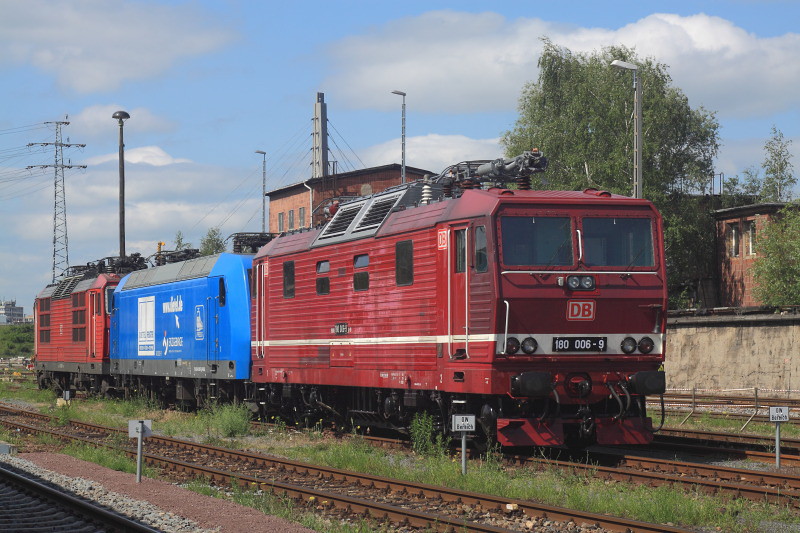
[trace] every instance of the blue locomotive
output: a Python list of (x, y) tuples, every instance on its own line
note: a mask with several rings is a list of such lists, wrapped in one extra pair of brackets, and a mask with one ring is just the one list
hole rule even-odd
[(249, 279), (253, 256), (222, 253), (133, 272), (124, 277), (114, 291), (114, 308), (111, 315), (110, 350), (111, 373), (115, 378), (112, 388), (128, 391), (132, 390), (149, 391), (169, 403), (193, 403), (199, 398), (241, 400), (238, 383), (250, 377), (250, 302)]

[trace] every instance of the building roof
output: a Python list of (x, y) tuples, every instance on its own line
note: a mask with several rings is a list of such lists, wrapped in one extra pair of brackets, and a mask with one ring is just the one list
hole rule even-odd
[(775, 202), (773, 203), (765, 203), (753, 204), (735, 207), (719, 209), (713, 212), (715, 220), (723, 220), (745, 216), (749, 216), (761, 214), (773, 214), (788, 205), (786, 202)]
[[(391, 170), (396, 170), (400, 171), (402, 168), (400, 164), (394, 163), (385, 165), (328, 175), (323, 178), (313, 178), (266, 192), (267, 197), (280, 193), (285, 193), (297, 188), (305, 188), (305, 184), (310, 186), (321, 183), (325, 179), (330, 179), (334, 178), (338, 180), (348, 178), (379, 173)], [(415, 175), (436, 174), (431, 171), (414, 167), (406, 166), (406, 174), (410, 173)]]

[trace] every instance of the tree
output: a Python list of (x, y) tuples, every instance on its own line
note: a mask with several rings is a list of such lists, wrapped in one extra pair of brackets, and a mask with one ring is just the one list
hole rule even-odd
[(220, 228), (216, 227), (211, 227), (200, 242), (200, 255), (204, 256), (224, 252), (226, 248), (224, 240), (222, 237)]
[(191, 243), (185, 242), (183, 234), (181, 230), (178, 230), (175, 235), (175, 251), (180, 251), (186, 249), (188, 249), (192, 247)]
[(539, 80), (525, 84), (519, 102), (519, 117), (513, 129), (503, 135), (502, 142), (509, 157), (534, 147), (540, 148), (549, 160), (548, 172), (534, 175), (534, 188), (575, 190), (594, 187), (625, 195), (632, 194), (633, 154), (633, 95), (630, 72), (619, 72), (609, 65), (615, 58), (638, 65), (638, 81), (642, 84), (643, 134), (642, 159), (644, 196), (654, 202), (664, 216), (670, 292), (674, 294), (700, 279), (711, 277), (714, 270), (712, 205), (705, 196), (713, 180), (713, 160), (719, 148), (718, 123), (714, 114), (702, 108), (693, 109), (681, 90), (673, 86), (666, 66), (651, 59), (639, 59), (631, 48), (611, 46), (589, 54), (576, 54), (545, 39), (539, 63)]
[(796, 305), (800, 304), (800, 205), (796, 201), (782, 209), (774, 220), (765, 226), (758, 236), (757, 242), (758, 256), (753, 266), (754, 294), (764, 305), (773, 306)]
[(797, 179), (794, 175), (789, 148), (791, 141), (785, 139), (783, 133), (773, 125), (770, 138), (764, 146), (765, 158), (762, 164), (765, 172), (761, 192), (761, 200), (767, 202), (778, 202), (792, 200), (792, 187), (797, 183)]
[(650, 59), (640, 60), (631, 49), (621, 46), (611, 46), (590, 54), (575, 54), (546, 40), (538, 63), (540, 70), (538, 81), (525, 84), (519, 102), (519, 117), (514, 128), (501, 137), (507, 155), (513, 156), (533, 147), (540, 147), (551, 163), (536, 185), (543, 188), (577, 190), (593, 186), (628, 196), (632, 192), (633, 151), (633, 95), (630, 72), (621, 72), (609, 65), (618, 58), (638, 65), (638, 78), (643, 90), (643, 144), (642, 151), (644, 197), (657, 200), (676, 190), (705, 192), (713, 178), (713, 160), (719, 148), (718, 124), (714, 114), (702, 109), (691, 108), (685, 95), (672, 85), (666, 66)]

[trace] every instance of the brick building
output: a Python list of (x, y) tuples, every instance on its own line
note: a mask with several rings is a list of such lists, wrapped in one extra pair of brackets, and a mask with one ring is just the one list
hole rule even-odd
[[(267, 192), (270, 201), (268, 231), (272, 233), (280, 233), (319, 224), (325, 220), (324, 207), (334, 199), (345, 199), (378, 193), (390, 187), (401, 184), (401, 165), (395, 163), (315, 178)], [(414, 181), (433, 173), (422, 169), (406, 166), (406, 181)]]
[(764, 228), (786, 204), (782, 203), (765, 203), (722, 209), (715, 211), (717, 246), (717, 262), (719, 270), (719, 291), (720, 305), (724, 307), (748, 307), (762, 305), (754, 298), (752, 269), (754, 262), (758, 256), (757, 236)]

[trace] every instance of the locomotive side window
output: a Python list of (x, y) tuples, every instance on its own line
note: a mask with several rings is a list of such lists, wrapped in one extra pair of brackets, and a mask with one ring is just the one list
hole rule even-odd
[(113, 299), (114, 287), (107, 287), (105, 294), (105, 308), (106, 314), (110, 314), (113, 310)]
[(49, 343), (50, 341), (50, 330), (40, 330), (39, 333), (39, 342), (42, 343)]
[(219, 278), (219, 292), (218, 290), (219, 296), (219, 306), (224, 307), (226, 303), (226, 289), (224, 281), (224, 278)]
[(524, 216), (502, 216), (501, 221), (502, 255), (504, 264), (510, 266), (571, 266), (573, 262), (573, 249), (571, 225), (569, 217)]
[(461, 273), (466, 271), (466, 229), (457, 229), (454, 233), (455, 270), (456, 273)]
[(294, 261), (288, 261), (283, 263), (283, 298), (294, 298), (295, 294), (295, 266)]
[(584, 260), (587, 266), (644, 267), (654, 266), (654, 250), (651, 220), (647, 218), (630, 218), (588, 217), (583, 219), (584, 241)]
[(488, 272), (488, 259), (486, 233), (485, 226), (477, 226), (475, 229), (475, 237), (474, 264), (477, 272)]
[(49, 312), (50, 310), (50, 302), (51, 302), (50, 298), (44, 298), (46, 299), (41, 299), (39, 302), (39, 311), (42, 312)]
[(317, 262), (316, 268), (316, 272), (318, 275), (316, 282), (316, 293), (319, 295), (326, 295), (330, 293), (330, 278), (327, 276), (319, 276), (321, 274), (326, 274), (330, 272), (330, 265), (329, 261), (325, 260)]
[[(353, 275), (353, 287), (355, 291), (366, 291), (369, 287), (369, 272), (365, 271), (356, 271)], [(359, 269), (366, 268), (369, 264), (369, 256), (366, 254), (362, 254), (354, 257), (354, 269)]]
[(401, 241), (396, 243), (396, 253), (395, 257), (396, 263), (395, 267), (396, 275), (396, 286), (408, 286), (413, 284), (414, 271), (413, 268), (413, 240)]

